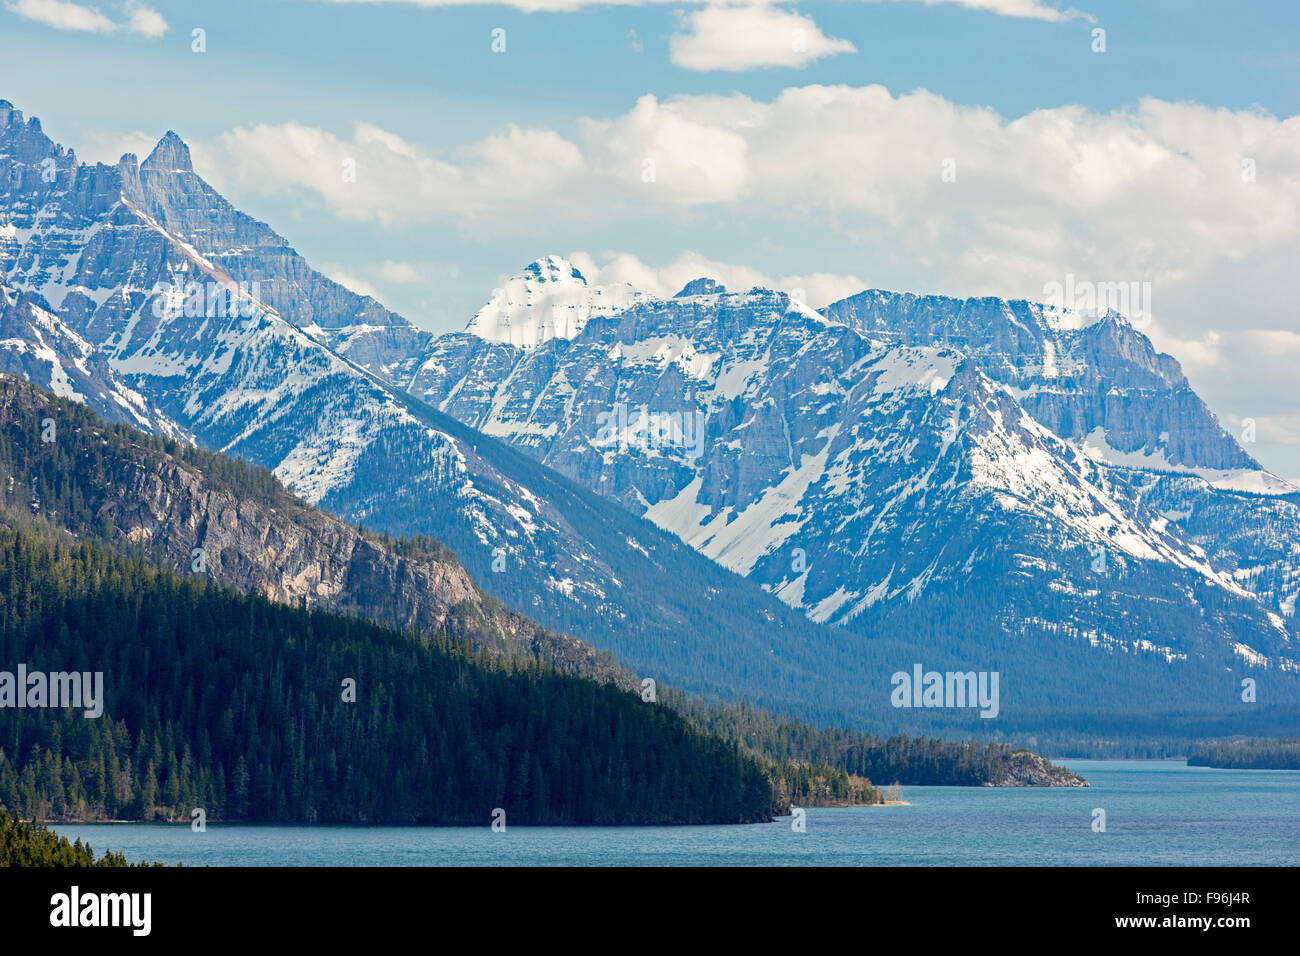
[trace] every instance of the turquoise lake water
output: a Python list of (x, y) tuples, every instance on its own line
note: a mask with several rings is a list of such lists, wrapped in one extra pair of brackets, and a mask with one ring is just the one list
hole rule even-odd
[[(486, 825), (469, 828), (209, 825), (205, 833), (194, 833), (188, 825), (118, 824), (56, 825), (59, 834), (89, 842), (98, 853), (110, 848), (135, 858), (190, 865), (390, 865), (843, 865), (1300, 865), (1300, 771), (1237, 771), (1187, 767), (1182, 761), (1057, 761), (1084, 776), (1092, 786), (1084, 789), (904, 787), (903, 797), (911, 806), (808, 809), (805, 832), (793, 832), (789, 817), (767, 824), (741, 826), (560, 828), (509, 826), (499, 834)], [(1106, 810), (1106, 832), (1093, 832), (1094, 807)]]

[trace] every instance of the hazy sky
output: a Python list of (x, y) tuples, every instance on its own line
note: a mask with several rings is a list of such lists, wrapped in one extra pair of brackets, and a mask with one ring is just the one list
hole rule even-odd
[[(0, 92), (86, 160), (114, 161), (127, 149), (143, 156), (168, 128), (191, 143), (197, 170), (242, 209), (270, 223), (317, 267), (433, 330), (460, 329), (503, 277), (545, 253), (572, 255), (600, 281), (628, 281), (669, 293), (695, 275), (803, 289), (814, 306), (868, 287), (1039, 298), (1051, 281), (1150, 282), (1153, 341), (1176, 357), (1230, 431), (1253, 418), (1258, 441), (1245, 447), (1276, 473), (1300, 478), (1300, 317), (1290, 280), (1300, 262), (1300, 3), (1082, 0), (1076, 11), (1050, 0), (849, 0), (795, 3), (588, 2), (581, 0), (366, 2), (227, 0), (223, 3), (0, 0)], [(193, 30), (202, 29), (206, 51), (194, 52)]]

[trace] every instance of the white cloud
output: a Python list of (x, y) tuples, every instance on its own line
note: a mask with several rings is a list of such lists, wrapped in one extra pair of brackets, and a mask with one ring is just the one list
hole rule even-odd
[[(213, 143), (212, 166), (252, 191), (312, 193), (344, 218), (385, 222), (451, 219), (478, 233), (498, 235), (566, 224), (612, 224), (653, 218), (671, 224), (721, 211), (738, 223), (805, 226), (814, 222), (827, 236), (884, 254), (886, 265), (907, 263), (919, 278), (957, 292), (1042, 296), (1042, 285), (1071, 273), (1086, 281), (1152, 281), (1155, 317), (1167, 334), (1189, 341), (1210, 328), (1172, 324), (1195, 288), (1214, 309), (1249, 300), (1261, 311), (1283, 314), (1294, 298), (1284, 282), (1300, 246), (1300, 119), (1146, 99), (1133, 108), (1101, 114), (1076, 106), (1039, 110), (1010, 121), (985, 108), (960, 106), (924, 90), (897, 96), (880, 86), (790, 87), (766, 103), (738, 94), (639, 99), (624, 115), (582, 119), (572, 140), (556, 130), (512, 127), (442, 156), (376, 127), (358, 123), (350, 137), (295, 124), (238, 128)], [(1247, 156), (1257, 164), (1257, 182), (1243, 182), (1241, 163)]]
[(1209, 330), (1196, 339), (1180, 339), (1170, 334), (1157, 324), (1146, 330), (1148, 336), (1159, 350), (1178, 356), (1180, 361), (1188, 371), (1201, 372), (1212, 369), (1219, 364), (1222, 358), (1223, 335), (1215, 330)]
[(118, 25), (93, 8), (61, 0), (15, 0), (6, 4), (8, 10), (22, 17), (62, 30), (101, 33), (112, 33)]
[(328, 2), (344, 4), (374, 4), (403, 3), (420, 7), (435, 8), (469, 6), (507, 6), (526, 12), (572, 12), (590, 6), (642, 6), (675, 2), (696, 3), (702, 0), (328, 0)]
[(104, 163), (110, 165), (116, 164), (122, 156), (129, 153), (135, 155), (138, 161), (146, 158), (157, 144), (158, 136), (139, 130), (123, 133), (91, 133), (80, 143), (76, 154), (83, 161)]
[(394, 261), (389, 260), (382, 263), (378, 270), (381, 277), (387, 281), (404, 284), (422, 282), (425, 277), (423, 271), (411, 263)]
[(158, 38), (164, 36), (168, 29), (168, 24), (161, 14), (141, 3), (132, 0), (126, 4), (126, 12), (129, 18), (126, 27), (129, 31), (148, 38)]
[(107, 34), (112, 34), (123, 30), (148, 38), (158, 38), (165, 34), (168, 28), (165, 19), (156, 11), (135, 0), (129, 0), (123, 5), (124, 22), (111, 19), (94, 7), (63, 0), (12, 0), (6, 3), (6, 9), (19, 16), (61, 30)]
[(318, 195), (345, 219), (393, 222), (450, 213), (470, 219), (493, 211), (507, 219), (532, 198), (561, 183), (570, 185), (583, 160), (577, 148), (554, 132), (511, 127), (463, 149), (452, 163), (429, 156), (395, 134), (364, 123), (357, 123), (349, 139), (321, 129), (290, 123), (235, 128), (210, 145), (214, 170), (261, 191), (303, 190)]
[(680, 109), (672, 103), (661, 103), (654, 95), (643, 95), (628, 113), (611, 120), (584, 120), (581, 125), (585, 149), (581, 151), (588, 173), (626, 193), (626, 200), (685, 206), (733, 202), (742, 198), (752, 186), (749, 146), (745, 132), (722, 118), (734, 97), (712, 98), (704, 110)]
[(1062, 10), (1042, 0), (920, 0), (927, 5), (951, 4), (1011, 17), (1034, 19), (1052, 22), (1063, 22), (1075, 19), (1082, 19), (1093, 23), (1096, 19), (1089, 14), (1073, 9)]
[[(1225, 415), (1223, 424), (1227, 430), (1240, 440), (1247, 426), (1247, 419), (1254, 423), (1255, 442), (1300, 445), (1300, 414), (1262, 415), (1251, 416), (1248, 412), (1231, 412)], [(1251, 442), (1245, 442), (1244, 446), (1248, 452), (1252, 451)], [(1295, 479), (1288, 479), (1299, 486)]]
[[(591, 6), (639, 6), (662, 5), (670, 2), (679, 5), (695, 5), (709, 0), (329, 0), (329, 2), (355, 4), (403, 3), (415, 6), (431, 8), (466, 6), (507, 6), (526, 12), (571, 12)], [(1094, 20), (1090, 15), (1071, 9), (1061, 10), (1046, 0), (909, 0), (909, 2), (921, 2), (927, 5), (957, 5), (1011, 17), (1035, 19), (1052, 22), (1062, 22), (1076, 18)]]
[[(788, 88), (766, 103), (738, 94), (639, 99), (624, 115), (582, 119), (572, 140), (554, 130), (514, 127), (438, 156), (378, 127), (358, 123), (350, 137), (296, 124), (236, 128), (208, 146), (219, 169), (253, 190), (312, 192), (344, 217), (387, 221), (456, 218), (495, 230), (547, 221), (617, 223), (630, 214), (655, 216), (720, 206), (751, 219), (821, 220), (825, 229), (861, 243), (885, 240), (946, 255), (962, 280), (978, 275), (982, 285), (1038, 286), (1069, 271), (1094, 280), (1142, 279), (1174, 285), (1194, 279), (1199, 269), (1221, 259), (1256, 280), (1273, 274), (1277, 251), (1293, 251), (1300, 232), (1300, 119), (1145, 99), (1134, 108), (1099, 114), (1077, 106), (1038, 110), (1010, 121), (985, 108), (960, 106), (924, 90), (893, 97), (884, 87), (809, 86)], [(1257, 182), (1242, 181), (1241, 160), (1256, 162)]]
[(821, 273), (802, 275), (773, 276), (747, 266), (717, 261), (687, 250), (665, 266), (650, 266), (634, 254), (619, 252), (604, 253), (598, 258), (586, 252), (575, 252), (566, 256), (592, 285), (607, 285), (629, 283), (634, 287), (664, 298), (674, 295), (690, 281), (703, 277), (715, 279), (732, 292), (743, 292), (755, 287), (774, 289), (799, 297), (807, 305), (817, 309), (868, 287), (858, 276)]
[(801, 67), (818, 59), (840, 53), (857, 52), (852, 42), (826, 36), (810, 17), (760, 1), (738, 4), (715, 4), (680, 15), (681, 31), (670, 36), (670, 60), (678, 67), (696, 71), (741, 71), (765, 67)]

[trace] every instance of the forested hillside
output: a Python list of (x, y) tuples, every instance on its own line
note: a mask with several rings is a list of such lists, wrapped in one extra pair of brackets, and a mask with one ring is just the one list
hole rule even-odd
[(201, 572), (245, 592), (355, 615), (400, 630), (440, 630), (497, 656), (522, 655), (551, 662), (559, 670), (632, 688), (634, 679), (608, 655), (576, 639), (552, 632), (481, 591), (448, 548), (431, 538), (395, 539), (361, 530), (314, 508), (285, 489), (270, 472), (242, 460), (102, 421), (91, 410), (7, 375), (0, 375), (0, 510), (120, 552), (143, 556), (155, 567), (190, 575), (201, 553)]
[[(489, 824), (497, 807), (515, 823), (715, 823), (766, 820), (776, 811), (771, 783), (759, 762), (690, 728), (678, 714), (612, 687), (557, 673), (544, 663), (492, 659), (442, 635), (407, 636), (352, 618), (277, 604), (195, 579), (183, 579), (84, 544), (69, 546), (25, 532), (0, 531), (0, 660), (26, 662), (28, 671), (103, 671), (106, 703), (103, 717), (87, 720), (80, 710), (0, 709), (0, 804), (24, 817), (188, 820), (196, 807), (211, 819), (362, 823)], [(355, 681), (355, 702), (345, 701), (347, 681)]]

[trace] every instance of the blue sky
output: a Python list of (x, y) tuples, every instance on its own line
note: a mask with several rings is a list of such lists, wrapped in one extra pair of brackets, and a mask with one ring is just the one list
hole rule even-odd
[[(663, 291), (698, 270), (735, 283), (758, 281), (805, 290), (814, 306), (864, 286), (1040, 298), (1043, 285), (1069, 274), (1098, 281), (1151, 281), (1154, 341), (1183, 362), (1189, 378), (1231, 429), (1253, 417), (1259, 442), (1248, 449), (1281, 475), (1300, 477), (1300, 400), (1292, 384), (1300, 334), (1290, 276), (1300, 248), (1300, 8), (1295, 2), (1088, 2), (1069, 14), (1054, 0), (849, 0), (830, 2), (568, 4), (575, 10), (530, 12), (545, 0), (517, 0), (514, 5), (306, 0), (97, 2), (0, 0), (0, 92), (84, 158), (112, 161), (127, 147), (141, 153), (168, 128), (192, 145), (198, 170), (242, 209), (270, 223), (316, 266), (433, 330), (460, 329), (503, 276), (546, 253), (575, 254), (605, 281), (630, 280)], [(804, 27), (811, 41), (792, 67), (788, 25)], [(358, 182), (345, 184), (336, 173), (341, 158), (357, 161)], [(206, 53), (191, 52), (193, 28), (206, 30)], [(506, 52), (491, 51), (493, 29), (505, 29)], [(1095, 28), (1105, 29), (1106, 52), (1093, 52)], [(1255, 164), (1258, 179), (1243, 181), (1244, 160)], [(956, 181), (940, 179), (951, 160)]]

